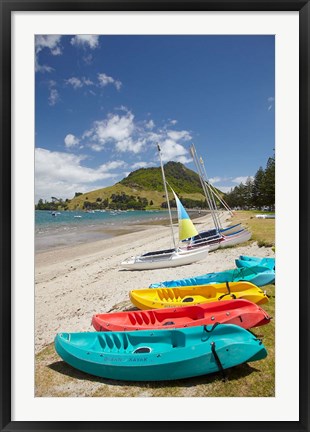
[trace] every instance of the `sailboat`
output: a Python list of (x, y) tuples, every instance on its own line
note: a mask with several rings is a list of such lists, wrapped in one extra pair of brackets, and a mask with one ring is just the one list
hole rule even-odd
[[(203, 190), (210, 209), (211, 214), (214, 224), (214, 228), (200, 232), (198, 234), (187, 239), (187, 247), (194, 249), (207, 246), (208, 244), (210, 251), (217, 249), (236, 245), (248, 241), (251, 237), (251, 233), (239, 224), (227, 228), (223, 228), (220, 220), (216, 203), (215, 198), (219, 198), (214, 189), (210, 184), (208, 180), (202, 158), (198, 159), (195, 147), (192, 143), (190, 150), (196, 166)], [(220, 201), (231, 214), (231, 210), (221, 197)]]
[[(163, 180), (170, 220), (170, 224), (171, 232), (174, 248), (170, 249), (148, 252), (138, 256), (134, 256), (124, 260), (121, 264), (122, 267), (129, 270), (141, 270), (174, 267), (182, 265), (186, 265), (206, 258), (209, 251), (208, 245), (198, 250), (186, 247), (180, 247), (176, 245), (173, 228), (172, 218), (165, 176), (161, 156), (161, 150), (158, 144), (158, 146)], [(190, 238), (198, 234), (196, 229), (184, 207), (174, 191), (169, 184), (176, 202), (178, 214), (179, 238), (179, 242), (185, 239)]]

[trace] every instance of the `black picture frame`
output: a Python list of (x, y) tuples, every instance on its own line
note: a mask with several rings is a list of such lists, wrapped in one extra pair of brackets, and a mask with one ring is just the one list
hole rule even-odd
[[(0, 341), (1, 353), (0, 379), (1, 385), (0, 395), (1, 403), (0, 413), (1, 423), (1, 431), (46, 431), (85, 430), (89, 431), (106, 430), (167, 430), (172, 428), (179, 431), (188, 430), (229, 431), (233, 430), (264, 431), (274, 430), (309, 431), (309, 301), (309, 210), (309, 130), (309, 32), (310, 12), (309, 1), (299, 0), (194, 0), (145, 1), (141, 0), (95, 0), (91, 1), (81, 0), (70, 1), (22, 0), (16, 1), (0, 0), (1, 27), (1, 140), (0, 151), (1, 171), (0, 194), (0, 239), (1, 243), (0, 258), (1, 289), (0, 293), (1, 323)], [(299, 323), (300, 329), (299, 374), (299, 421), (293, 422), (276, 421), (234, 422), (217, 421), (213, 422), (161, 422), (130, 422), (126, 421), (108, 422), (59, 422), (35, 422), (11, 421), (11, 282), (11, 219), (13, 215), (10, 209), (11, 195), (11, 14), (16, 11), (167, 11), (299, 11), (299, 60), (300, 74), (299, 105), (300, 109), (299, 126), (300, 137), (299, 144), (300, 157), (299, 162), (300, 205), (299, 212), (299, 237), (300, 245), (299, 276), (300, 284)], [(229, 404), (223, 403), (223, 410), (229, 412)], [(299, 290), (296, 285), (292, 290)]]

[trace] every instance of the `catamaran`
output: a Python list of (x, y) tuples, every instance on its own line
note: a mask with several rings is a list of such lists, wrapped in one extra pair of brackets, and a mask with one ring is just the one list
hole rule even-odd
[(198, 159), (195, 147), (192, 143), (190, 150), (191, 153), (196, 166), (201, 183), (211, 214), (214, 224), (214, 228), (200, 232), (196, 235), (190, 238), (186, 239), (188, 249), (196, 249), (208, 245), (210, 251), (220, 248), (228, 247), (248, 241), (251, 237), (251, 233), (243, 227), (240, 223), (227, 228), (222, 227), (215, 199), (216, 197), (221, 202), (228, 211), (232, 214), (231, 210), (227, 204), (216, 192), (208, 180), (204, 164), (202, 158)]
[[(158, 150), (159, 154), (163, 180), (169, 214), (172, 240), (173, 240), (174, 248), (170, 249), (148, 252), (138, 256), (134, 256), (124, 260), (121, 264), (122, 267), (129, 270), (141, 270), (173, 267), (190, 264), (204, 259), (207, 257), (209, 250), (209, 246), (201, 247), (197, 250), (186, 246), (180, 247), (176, 244), (174, 235), (172, 217), (167, 188), (167, 183), (165, 177), (161, 155), (161, 150), (158, 144)], [(178, 214), (179, 242), (192, 237), (198, 234), (198, 232), (181, 202), (174, 191), (169, 184), (176, 202)]]

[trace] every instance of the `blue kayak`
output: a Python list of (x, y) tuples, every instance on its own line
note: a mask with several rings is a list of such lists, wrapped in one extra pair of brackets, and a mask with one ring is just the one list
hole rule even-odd
[(220, 371), (244, 363), (263, 359), (267, 356), (267, 352), (261, 341), (248, 331), (236, 325), (216, 323), (212, 326), (196, 326), (191, 328), (158, 330), (150, 331), (146, 330), (127, 332), (108, 332), (59, 333), (55, 337), (55, 347), (58, 354), (66, 363), (79, 370), (92, 375), (104, 378), (129, 381), (150, 381), (173, 380), (203, 375)]
[(248, 268), (238, 268), (221, 272), (209, 273), (202, 275), (183, 279), (160, 282), (152, 284), (148, 287), (153, 288), (167, 287), (169, 288), (181, 286), (185, 286), (202, 285), (218, 283), (233, 282), (245, 281), (250, 282), (259, 287), (273, 283), (275, 280), (275, 272), (264, 266), (252, 266)]
[(269, 257), (261, 258), (263, 257), (258, 257), (241, 255), (238, 257), (240, 258), (235, 260), (236, 266), (239, 268), (249, 267), (258, 266), (263, 266), (268, 268), (272, 270), (275, 270), (275, 258)]

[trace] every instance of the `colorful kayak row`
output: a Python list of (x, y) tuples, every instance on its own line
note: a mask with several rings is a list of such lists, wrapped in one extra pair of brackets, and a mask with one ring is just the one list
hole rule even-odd
[[(272, 318), (259, 306), (269, 301), (267, 295), (257, 286), (250, 282), (241, 281), (237, 282), (232, 281), (234, 273), (237, 277), (252, 275), (269, 274), (269, 281), (274, 270), (265, 265), (249, 259), (254, 266), (226, 271), (227, 279), (224, 283), (214, 283), (216, 272), (204, 276), (210, 283), (182, 286), (132, 290), (129, 295), (132, 302), (139, 310), (93, 315), (92, 325), (98, 332), (62, 333), (57, 334), (55, 340), (55, 349), (62, 359), (75, 368), (87, 373), (104, 378), (131, 381), (148, 381), (171, 380), (192, 377), (220, 371), (245, 362), (260, 360), (267, 356), (267, 352), (261, 341), (246, 329), (268, 324)], [(195, 280), (202, 277), (189, 278)]]

